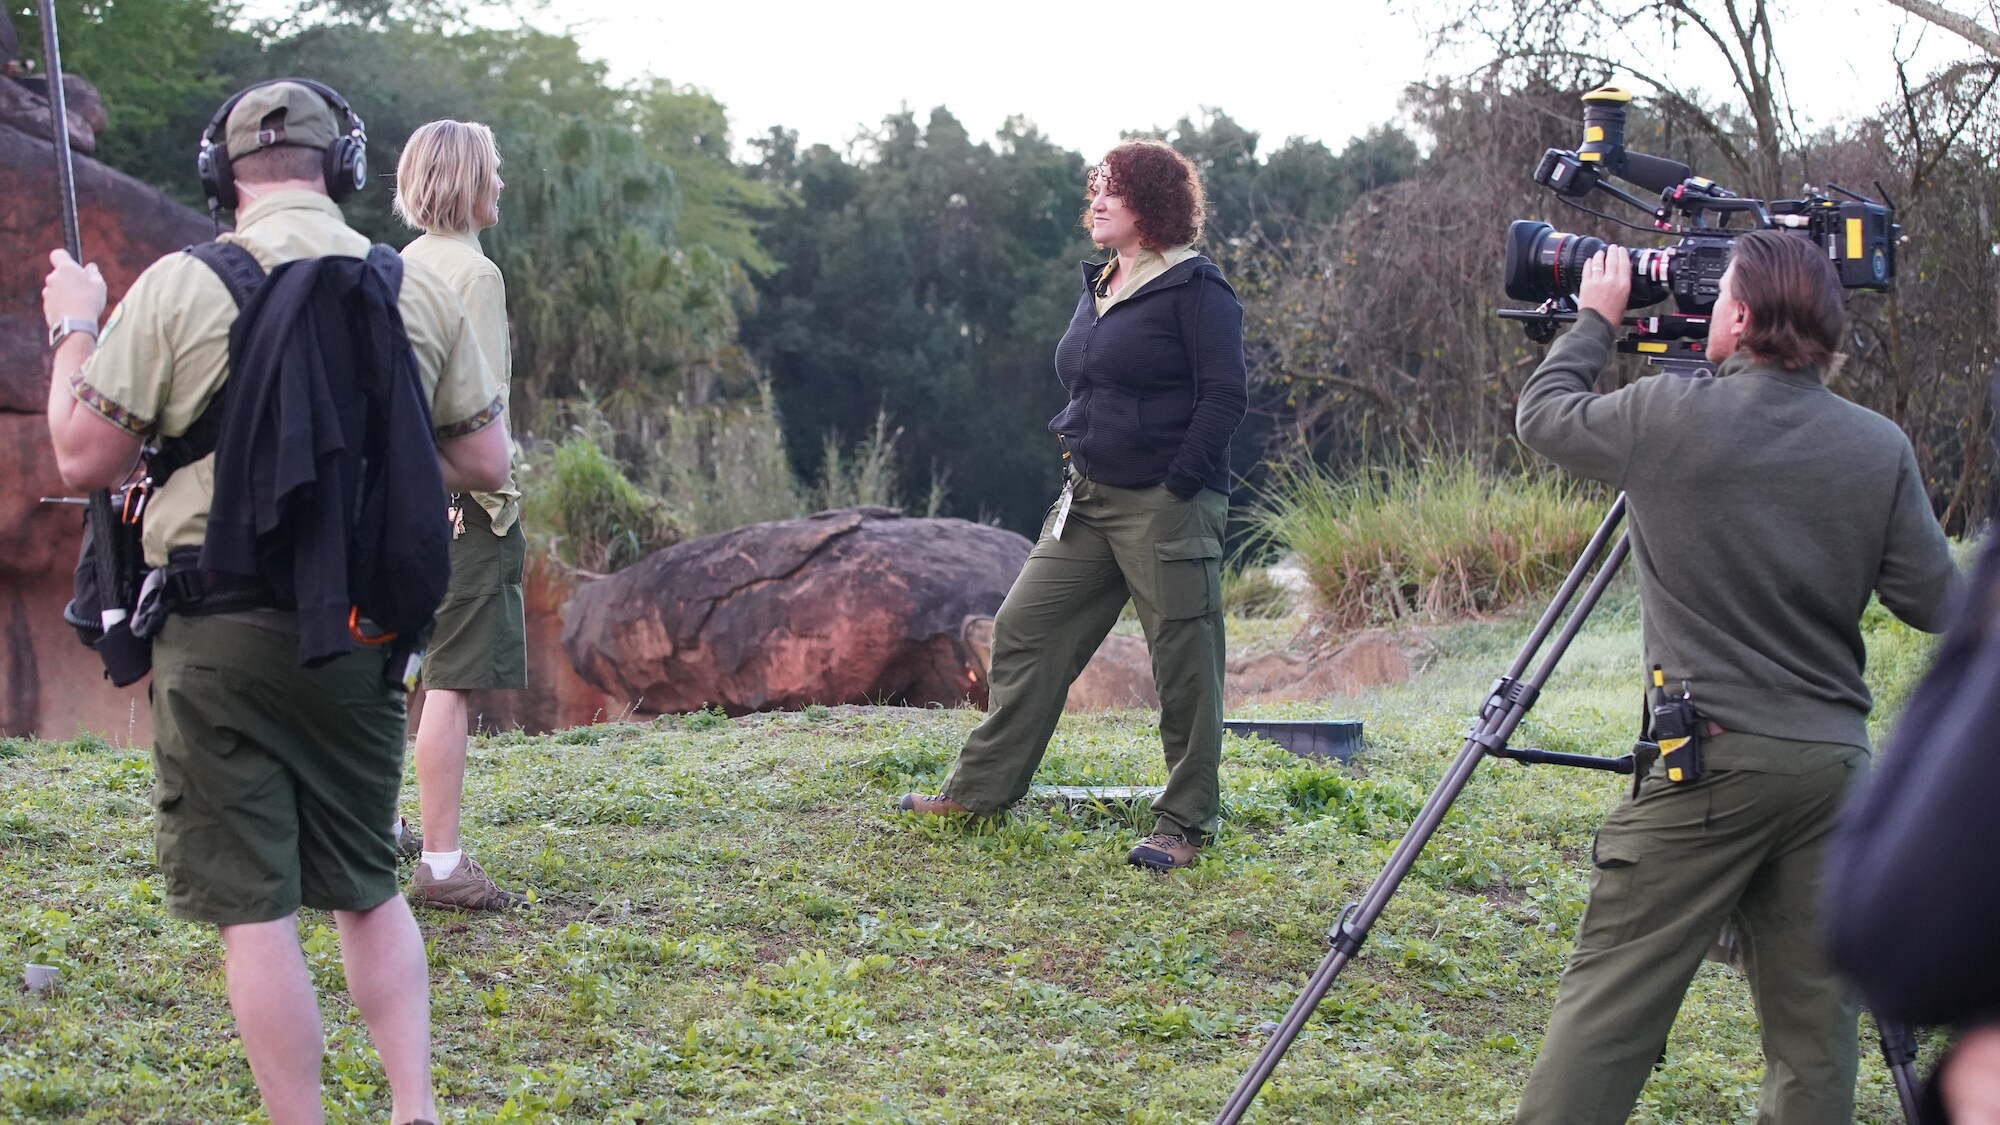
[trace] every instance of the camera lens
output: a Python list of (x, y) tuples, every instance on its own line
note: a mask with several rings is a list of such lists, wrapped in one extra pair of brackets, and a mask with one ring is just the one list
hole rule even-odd
[(1559, 295), (1575, 294), (1581, 283), (1583, 264), (1606, 245), (1601, 239), (1556, 231), (1549, 223), (1518, 219), (1509, 225), (1505, 269), (1505, 291), (1511, 299), (1540, 302)]
[[(1608, 244), (1599, 238), (1557, 231), (1547, 222), (1516, 220), (1509, 225), (1504, 270), (1505, 291), (1511, 299), (1539, 303), (1555, 297), (1576, 295), (1582, 282), (1584, 265)], [(1633, 264), (1633, 285), (1628, 307), (1642, 307), (1663, 300), (1669, 291), (1674, 255), (1665, 249), (1624, 249)]]

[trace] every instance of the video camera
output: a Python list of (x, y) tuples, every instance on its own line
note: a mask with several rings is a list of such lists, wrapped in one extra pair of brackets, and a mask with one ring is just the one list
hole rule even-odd
[[(1626, 248), (1634, 270), (1629, 308), (1642, 308), (1673, 297), (1675, 313), (1623, 319), (1632, 332), (1619, 343), (1619, 350), (1644, 354), (1658, 362), (1703, 363), (1711, 314), (1735, 238), (1753, 229), (1786, 229), (1812, 239), (1824, 249), (1845, 288), (1887, 291), (1895, 275), (1895, 248), (1901, 234), (1892, 207), (1830, 183), (1825, 187), (1842, 198), (1829, 198), (1808, 185), (1803, 198), (1769, 202), (1741, 197), (1676, 161), (1627, 150), (1624, 145), (1625, 117), (1631, 94), (1606, 85), (1583, 95), (1585, 140), (1579, 150), (1547, 149), (1533, 178), (1577, 209), (1632, 226), (1636, 225), (1577, 203), (1595, 189), (1650, 214), (1659, 233), (1679, 236), (1679, 242), (1665, 248)], [(1608, 245), (1602, 239), (1557, 231), (1545, 221), (1517, 220), (1510, 224), (1506, 242), (1505, 291), (1512, 300), (1541, 302), (1536, 310), (1499, 309), (1500, 317), (1520, 321), (1529, 338), (1546, 343), (1561, 324), (1575, 320), (1584, 263)], [(1655, 206), (1609, 182), (1614, 176), (1659, 195)]]

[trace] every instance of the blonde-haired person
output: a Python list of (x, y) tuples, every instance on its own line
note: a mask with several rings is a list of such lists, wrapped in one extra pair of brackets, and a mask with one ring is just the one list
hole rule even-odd
[[(505, 487), (494, 493), (455, 494), (449, 499), (455, 528), (451, 549), (452, 575), (422, 671), (425, 694), (416, 741), (422, 837), (412, 834), (400, 818), (396, 827), (399, 853), (419, 860), (410, 897), (420, 904), (463, 910), (501, 910), (523, 905), (525, 896), (501, 889), (462, 849), (460, 822), (469, 728), (468, 691), (526, 687), (525, 626), (522, 587), (525, 540), (518, 520), (520, 496), (510, 475)], [(506, 394), (511, 362), (503, 277), (479, 247), (478, 232), (496, 225), (502, 184), (493, 133), (485, 124), (439, 119), (414, 131), (398, 160), (395, 211), (406, 223), (425, 232), (402, 251), (444, 279), (463, 301), (477, 343)]]

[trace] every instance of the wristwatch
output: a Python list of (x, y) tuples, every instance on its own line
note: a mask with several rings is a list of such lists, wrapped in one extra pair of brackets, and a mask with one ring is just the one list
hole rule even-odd
[(65, 316), (59, 319), (50, 329), (48, 336), (49, 347), (54, 348), (70, 335), (80, 333), (89, 335), (95, 342), (99, 337), (99, 325), (95, 319)]

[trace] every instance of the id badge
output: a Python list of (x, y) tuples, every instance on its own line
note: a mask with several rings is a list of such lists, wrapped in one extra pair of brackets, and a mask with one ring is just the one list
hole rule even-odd
[(1071, 482), (1066, 480), (1058, 500), (1055, 516), (1050, 532), (1052, 538), (1060, 540), (1071, 507), (1073, 496), (1073, 486)]

